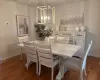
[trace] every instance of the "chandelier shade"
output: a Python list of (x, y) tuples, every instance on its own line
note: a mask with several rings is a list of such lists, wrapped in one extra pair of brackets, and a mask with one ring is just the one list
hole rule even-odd
[(36, 14), (37, 14), (36, 18), (36, 22), (39, 23), (45, 24), (46, 23), (50, 23), (55, 24), (55, 7), (52, 6), (45, 3), (43, 6), (39, 6), (38, 4)]

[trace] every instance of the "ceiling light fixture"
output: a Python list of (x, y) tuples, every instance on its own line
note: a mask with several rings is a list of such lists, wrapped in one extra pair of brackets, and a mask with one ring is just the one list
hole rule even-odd
[(39, 5), (37, 7), (37, 23), (44, 23), (42, 24), (47, 23), (54, 23), (55, 25), (55, 7), (53, 7), (50, 5), (48, 5), (48, 1), (46, 0), (44, 0), (44, 4), (42, 5), (39, 4), (39, 1), (38, 3)]

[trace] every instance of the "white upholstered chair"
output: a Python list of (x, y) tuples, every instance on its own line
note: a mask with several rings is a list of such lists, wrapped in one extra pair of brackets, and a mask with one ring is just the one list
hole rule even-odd
[(21, 49), (21, 61), (22, 59), (22, 49), (24, 46), (23, 42), (27, 42), (29, 39), (29, 37), (27, 36), (20, 36), (22, 37), (18, 37), (19, 44), (17, 44)]
[(35, 48), (34, 43), (32, 43), (24, 42), (24, 47), (27, 60), (27, 62), (25, 66), (27, 68), (28, 70), (28, 68), (31, 64), (32, 62), (36, 62), (36, 74), (38, 74), (38, 58), (37, 53)]
[(43, 65), (52, 69), (52, 80), (53, 80), (54, 67), (59, 63), (59, 57), (52, 54), (51, 45), (47, 44), (43, 44), (42, 42), (41, 44), (39, 43), (34, 44), (36, 45), (36, 49), (38, 53), (39, 63), (39, 76), (41, 72), (41, 65)]
[(69, 59), (67, 59), (64, 63), (64, 67), (68, 69), (71, 69), (75, 71), (79, 71), (80, 73), (80, 80), (83, 80), (83, 72), (84, 72), (86, 76), (86, 64), (87, 56), (91, 48), (93, 42), (92, 40), (88, 46), (87, 50), (83, 58), (84, 59), (81, 59), (73, 57)]

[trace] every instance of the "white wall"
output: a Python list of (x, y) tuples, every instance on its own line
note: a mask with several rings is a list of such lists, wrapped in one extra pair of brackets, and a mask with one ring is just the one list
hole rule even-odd
[[(35, 16), (34, 12), (35, 14), (34, 8), (33, 10), (31, 8), (30, 13), (29, 10), (31, 7), (26, 6), (28, 5), (23, 5), (8, 1), (4, 1), (2, 5), (0, 7), (0, 56), (2, 56), (3, 60), (7, 59), (8, 58), (16, 55), (19, 54), (19, 50), (16, 44), (18, 43), (17, 35), (16, 20), (16, 15), (20, 15), (29, 16), (29, 17), (30, 17), (30, 22), (31, 22), (30, 24), (31, 26), (30, 25), (31, 30), (30, 28), (31, 32), (30, 30), (30, 36), (33, 37), (34, 40), (34, 34), (32, 34), (34, 30), (34, 28), (32, 29), (35, 17), (34, 14)], [(32, 13), (34, 13), (30, 15), (31, 10), (32, 10), (32, 12)], [(33, 15), (33, 17), (31, 17), (30, 16), (31, 16)], [(34, 19), (32, 20), (31, 18), (32, 18)]]
[(90, 54), (90, 55), (98, 57), (100, 57), (100, 41), (99, 43), (100, 39), (100, 34), (99, 36), (100, 32), (100, 0), (87, 0), (89, 1), (85, 1), (85, 10), (84, 8), (85, 12), (84, 10), (85, 14), (85, 26), (89, 27), (88, 28), (87, 41), (87, 42), (91, 39), (95, 40), (94, 41), (94, 43), (92, 48), (93, 48)]
[(83, 1), (70, 3), (59, 6), (56, 7), (56, 24), (59, 25), (60, 19), (65, 19), (70, 15), (74, 15), (84, 13), (84, 17), (85, 21), (84, 19), (84, 24), (87, 28), (87, 32), (86, 43), (86, 48), (88, 43), (91, 39), (94, 41), (92, 49), (89, 55), (97, 57), (100, 57), (100, 41), (99, 43), (100, 39), (100, 35), (99, 37), (100, 31), (100, 0), (87, 0), (87, 1), (85, 0), (85, 2)]
[[(17, 50), (17, 48), (16, 43), (18, 42), (17, 37), (16, 20), (16, 15), (20, 15), (29, 16), (30, 20), (30, 38), (31, 40), (36, 39), (34, 28), (33, 25), (34, 27), (35, 20), (35, 16), (36, 12), (35, 7), (30, 7), (26, 5), (17, 4), (13, 2), (3, 1), (4, 2), (0, 2), (3, 5), (0, 5), (0, 56), (2, 56), (4, 60), (5, 59), (6, 59), (15, 55), (19, 54), (19, 50)], [(89, 31), (88, 30), (87, 40), (87, 44), (89, 40), (92, 39), (94, 40), (93, 49), (91, 53), (90, 54), (90, 55), (98, 57), (100, 57), (100, 41), (99, 43), (100, 39), (99, 35), (100, 33), (100, 0), (89, 0), (85, 2), (85, 6), (84, 6), (83, 2), (79, 2), (68, 4), (61, 5), (56, 7), (56, 22), (58, 26), (60, 19), (65, 19), (66, 17), (66, 16), (74, 14), (79, 14), (84, 12), (85, 14), (85, 26), (87, 26)]]
[(71, 15), (76, 15), (84, 13), (84, 2), (82, 1), (78, 1), (80, 2), (75, 2), (61, 5), (56, 7), (56, 24), (59, 24), (60, 23), (60, 19), (64, 20), (65, 18), (65, 21), (67, 17)]
[(34, 40), (37, 39), (35, 30), (34, 25), (36, 22), (36, 14), (35, 10), (36, 12), (36, 7), (29, 7), (28, 11), (29, 15), (30, 23), (30, 40)]
[(16, 38), (17, 33), (16, 28), (16, 22), (15, 24), (16, 20), (15, 22), (16, 18), (15, 20), (16, 16), (16, 4), (11, 2), (9, 3), (10, 2), (5, 2), (1, 5), (3, 6), (0, 6), (0, 18), (1, 16), (0, 21), (0, 54), (2, 55), (3, 59), (6, 58), (10, 57), (11, 56), (15, 54), (9, 52), (11, 51), (8, 50), (12, 50), (10, 48), (10, 45), (15, 43), (16, 41), (17, 43), (17, 36)]

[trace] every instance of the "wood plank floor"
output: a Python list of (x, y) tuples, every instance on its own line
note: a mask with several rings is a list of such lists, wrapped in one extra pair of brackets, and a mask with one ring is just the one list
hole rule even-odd
[[(42, 70), (41, 75), (40, 77), (36, 75), (35, 63), (30, 66), (28, 70), (26, 70), (26, 68), (24, 66), (26, 61), (25, 60), (21, 61), (20, 58), (20, 56), (15, 56), (17, 57), (14, 57), (5, 61), (3, 62), (5, 63), (0, 64), (0, 80), (51, 80), (51, 70), (47, 68), (42, 66)], [(88, 57), (87, 64), (87, 75), (86, 80), (100, 80), (100, 74), (99, 61), (100, 59), (92, 57)], [(64, 80), (79, 80), (79, 73), (77, 72), (72, 71), (68, 71), (65, 75), (63, 79)], [(55, 71), (55, 74), (54, 79), (56, 75), (58, 71)]]

